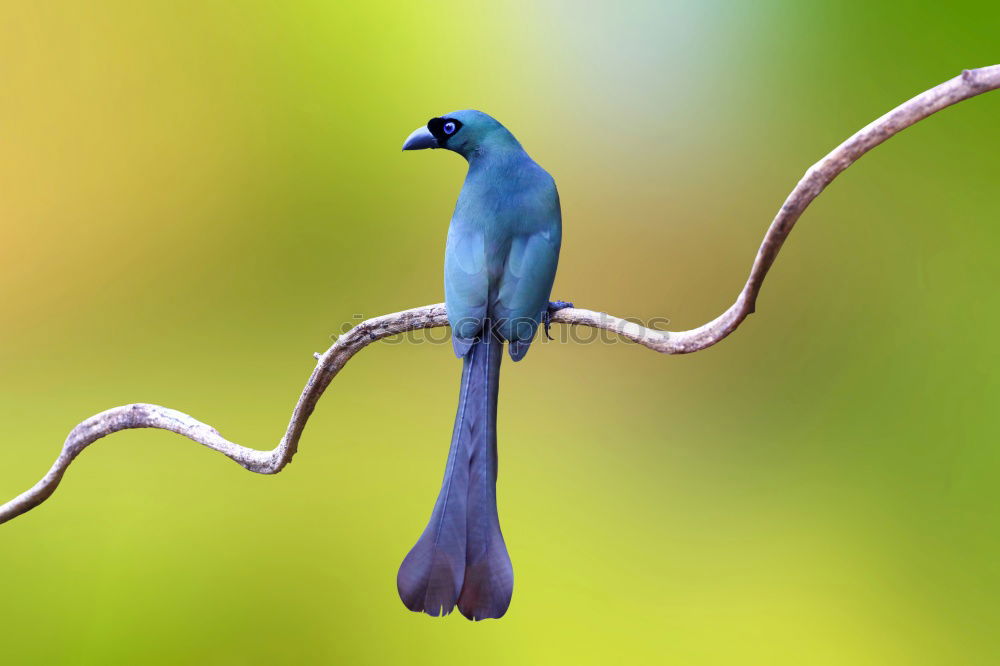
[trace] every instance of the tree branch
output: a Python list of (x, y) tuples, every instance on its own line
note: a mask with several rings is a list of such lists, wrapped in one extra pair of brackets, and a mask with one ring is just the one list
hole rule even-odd
[[(953, 104), (1000, 87), (1000, 64), (968, 71), (913, 98), (864, 127), (807, 170), (776, 214), (759, 248), (747, 280), (733, 305), (717, 318), (697, 328), (680, 332), (658, 331), (603, 313), (573, 308), (557, 311), (553, 316), (553, 323), (581, 325), (610, 331), (653, 350), (668, 354), (690, 353), (710, 347), (728, 336), (752, 313), (764, 279), (789, 233), (805, 209), (836, 177), (867, 152), (909, 126)], [(114, 432), (134, 428), (157, 428), (174, 432), (221, 453), (251, 471), (263, 474), (277, 474), (292, 460), (307, 421), (327, 386), (354, 354), (375, 341), (404, 332), (448, 325), (445, 304), (436, 304), (366, 320), (343, 335), (321, 355), (294, 408), (286, 433), (276, 448), (267, 452), (242, 446), (223, 438), (214, 428), (178, 411), (156, 405), (139, 403), (109, 409), (82, 422), (69, 433), (60, 454), (46, 475), (36, 485), (0, 507), (0, 524), (41, 504), (54, 492), (69, 465), (91, 443)]]

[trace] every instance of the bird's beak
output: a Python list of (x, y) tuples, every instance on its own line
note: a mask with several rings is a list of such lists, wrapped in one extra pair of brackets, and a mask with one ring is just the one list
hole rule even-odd
[(438, 141), (428, 129), (424, 126), (417, 129), (409, 135), (403, 145), (402, 150), (414, 150), (439, 147)]

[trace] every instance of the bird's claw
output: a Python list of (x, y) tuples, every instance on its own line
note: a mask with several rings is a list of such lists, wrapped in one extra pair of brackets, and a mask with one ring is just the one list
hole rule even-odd
[(546, 311), (543, 316), (544, 334), (548, 340), (554, 340), (550, 334), (550, 329), (552, 321), (552, 315), (559, 310), (574, 307), (573, 303), (559, 300), (549, 302)]

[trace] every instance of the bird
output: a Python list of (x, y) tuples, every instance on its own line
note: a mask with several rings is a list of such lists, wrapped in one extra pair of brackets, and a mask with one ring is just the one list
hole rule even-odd
[(528, 155), (514, 135), (493, 117), (477, 110), (462, 110), (435, 117), (408, 135), (402, 150), (446, 149), (467, 159), (468, 170), (449, 225), (444, 262), (445, 301), (455, 355), (463, 361), (458, 407), (443, 482), (426, 528), (402, 562), (396, 579), (400, 597), (407, 609), (437, 617), (451, 613), (455, 607), (469, 620), (501, 618), (508, 610), (513, 590), (513, 568), (500, 527), (496, 494), (498, 468), (496, 423), (500, 368), (504, 343), (513, 362), (523, 360), (540, 325), (547, 333), (552, 313), (573, 303), (549, 300), (558, 264), (562, 231), (560, 202), (554, 179)]

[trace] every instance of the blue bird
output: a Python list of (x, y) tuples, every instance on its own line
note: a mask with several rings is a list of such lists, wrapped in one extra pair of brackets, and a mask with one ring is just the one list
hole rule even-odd
[(464, 110), (434, 118), (407, 137), (402, 150), (441, 148), (456, 152), (468, 161), (468, 171), (449, 226), (444, 267), (445, 296), (454, 352), (464, 360), (458, 408), (442, 486), (427, 527), (402, 563), (397, 578), (398, 593), (408, 609), (436, 616), (450, 613), (456, 604), (466, 619), (477, 620), (502, 617), (510, 604), (513, 587), (513, 570), (500, 528), (496, 502), (497, 458), (496, 422), (499, 373), (504, 341), (514, 362), (524, 358), (540, 324), (548, 325), (550, 312), (572, 304), (549, 302), (561, 245), (561, 212), (555, 180), (529, 156), (514, 136), (496, 120), (480, 111)]

